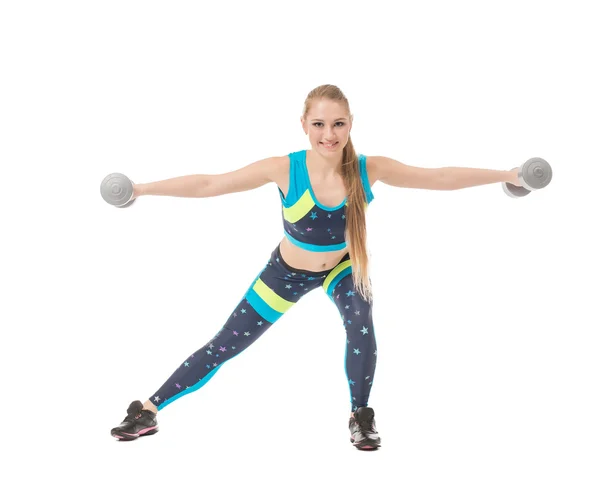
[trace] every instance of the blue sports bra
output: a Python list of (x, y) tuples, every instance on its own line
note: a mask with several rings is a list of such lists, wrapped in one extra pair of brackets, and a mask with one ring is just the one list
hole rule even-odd
[[(333, 207), (328, 207), (318, 202), (311, 185), (306, 164), (306, 150), (288, 154), (290, 159), (289, 180), (289, 189), (286, 198), (279, 188), (279, 192), (282, 204), (282, 214), (285, 234), (290, 241), (297, 246), (310, 251), (321, 252), (341, 250), (346, 247), (345, 235), (346, 219), (346, 197), (340, 205)], [(374, 198), (367, 175), (366, 162), (366, 156), (358, 155), (360, 176), (367, 201), (367, 206)]]

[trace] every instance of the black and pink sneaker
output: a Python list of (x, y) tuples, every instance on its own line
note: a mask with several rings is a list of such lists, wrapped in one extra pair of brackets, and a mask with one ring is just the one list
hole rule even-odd
[(134, 440), (141, 436), (151, 435), (158, 432), (158, 428), (156, 414), (149, 410), (143, 409), (143, 405), (141, 401), (133, 401), (127, 410), (127, 415), (121, 424), (111, 430), (111, 435), (121, 441), (129, 441)]
[(381, 446), (381, 440), (375, 427), (374, 410), (369, 407), (359, 407), (352, 415), (349, 421), (349, 426), (351, 434), (351, 441), (357, 449), (364, 450), (374, 450)]

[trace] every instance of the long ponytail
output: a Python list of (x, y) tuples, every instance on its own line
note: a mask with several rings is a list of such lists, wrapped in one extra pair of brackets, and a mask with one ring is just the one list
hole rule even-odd
[[(369, 259), (367, 249), (366, 215), (365, 216), (366, 198), (361, 179), (358, 160), (351, 138), (350, 137), (343, 151), (342, 166), (342, 174), (345, 187), (347, 191), (346, 214), (346, 225), (345, 236), (352, 265), (352, 273), (354, 282), (359, 293), (367, 302), (372, 302), (372, 286), (369, 275)], [(328, 84), (319, 86), (311, 91), (306, 98), (304, 106), (304, 119), (313, 101), (324, 98), (339, 102), (350, 112), (349, 103), (346, 97), (338, 87)]]

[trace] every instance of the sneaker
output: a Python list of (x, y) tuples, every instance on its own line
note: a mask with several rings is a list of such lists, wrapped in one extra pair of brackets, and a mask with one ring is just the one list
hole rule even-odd
[(359, 407), (352, 415), (349, 421), (349, 426), (351, 434), (350, 440), (358, 450), (372, 450), (380, 447), (381, 440), (375, 427), (374, 410), (369, 407)]
[(127, 411), (127, 415), (121, 424), (111, 430), (111, 435), (121, 441), (128, 441), (136, 439), (141, 436), (150, 435), (157, 433), (158, 429), (156, 414), (149, 410), (143, 409), (143, 403), (139, 400), (131, 403)]

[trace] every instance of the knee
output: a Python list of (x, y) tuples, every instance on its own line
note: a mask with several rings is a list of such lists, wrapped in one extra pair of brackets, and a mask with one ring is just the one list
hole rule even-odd
[(374, 329), (372, 315), (370, 309), (358, 310), (348, 315), (345, 326), (348, 334), (353, 336), (362, 340), (370, 340), (374, 341)]

